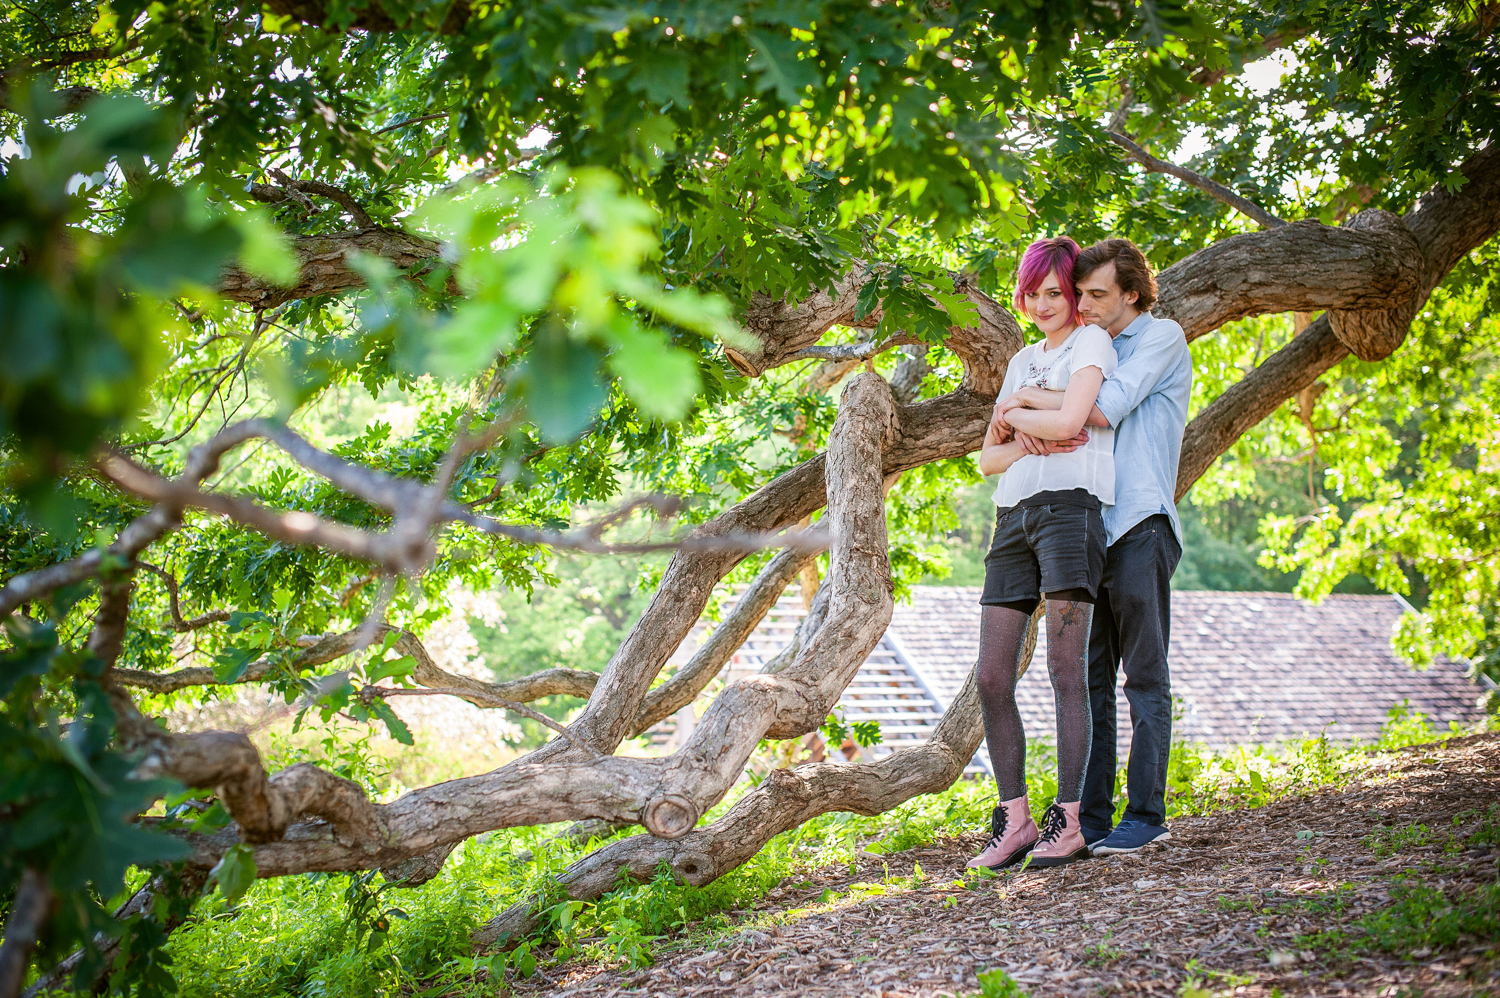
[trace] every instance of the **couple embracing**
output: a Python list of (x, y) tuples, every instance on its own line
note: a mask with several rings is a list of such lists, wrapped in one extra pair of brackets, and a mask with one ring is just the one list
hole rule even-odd
[[(1109, 239), (1082, 250), (1070, 238), (1036, 241), (1023, 253), (1013, 302), (1046, 336), (1013, 356), (980, 454), (981, 473), (1001, 476), (993, 498), (998, 510), (983, 590), (978, 679), (988, 745), (1000, 793), (987, 846), (968, 867), (1058, 866), (1094, 855), (1129, 852), (1169, 836), (1165, 821), (1165, 792), (1172, 714), (1167, 658), (1170, 619), (1169, 581), (1182, 551), (1174, 491), (1191, 386), (1191, 360), (1181, 326), (1150, 314), (1158, 290), (1150, 266), (1139, 249), (1126, 239)], [(1030, 614), (1046, 598), (1047, 663), (1056, 699), (1057, 794), (1038, 829), (1031, 815), (1025, 779), (1025, 736), (1014, 693)], [(1116, 679), (1123, 665), (1132, 729), (1124, 818), (1115, 828)]]

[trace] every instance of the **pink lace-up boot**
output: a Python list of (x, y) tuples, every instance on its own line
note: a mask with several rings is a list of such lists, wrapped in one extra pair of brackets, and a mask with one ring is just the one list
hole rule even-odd
[(1042, 828), (1036, 845), (1030, 853), (1028, 867), (1047, 867), (1064, 865), (1090, 856), (1089, 850), (1083, 839), (1079, 816), (1080, 802), (1063, 803), (1055, 801), (1045, 813)]
[(996, 870), (1011, 866), (1022, 860), (1038, 839), (1039, 832), (1031, 816), (1027, 798), (1023, 796), (1008, 801), (1004, 801), (992, 811), (992, 836), (984, 850), (966, 864), (967, 868), (985, 868)]

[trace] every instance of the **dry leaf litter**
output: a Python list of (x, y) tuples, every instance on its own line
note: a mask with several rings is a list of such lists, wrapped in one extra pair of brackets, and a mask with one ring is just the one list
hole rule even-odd
[[(1496, 882), (1500, 854), (1492, 847), (1455, 854), (1443, 851), (1454, 816), (1500, 803), (1500, 734), (1471, 736), (1376, 757), (1358, 783), (1269, 805), (1171, 821), (1172, 839), (1134, 855), (1095, 859), (1048, 871), (1029, 871), (962, 883), (964, 861), (982, 845), (979, 830), (920, 849), (879, 857), (865, 854), (852, 875), (846, 867), (826, 870), (771, 893), (753, 910), (734, 913), (735, 927), (716, 937), (659, 946), (656, 965), (639, 971), (573, 962), (512, 983), (517, 994), (600, 998), (682, 996), (833, 995), (854, 998), (956, 998), (981, 992), (976, 974), (1000, 967), (1033, 996), (1109, 995), (1212, 996), (1421, 996), (1500, 995), (1500, 943), (1466, 939), (1452, 949), (1402, 958), (1299, 950), (1298, 938), (1347, 923), (1389, 904), (1393, 874), (1425, 872), (1424, 881), (1453, 897)], [(1367, 841), (1378, 829), (1421, 823), (1438, 832), (1436, 842), (1379, 857)], [(1340, 915), (1287, 903), (1330, 895), (1339, 889), (1347, 906)], [(882, 883), (911, 877), (917, 863), (924, 876), (901, 887)]]

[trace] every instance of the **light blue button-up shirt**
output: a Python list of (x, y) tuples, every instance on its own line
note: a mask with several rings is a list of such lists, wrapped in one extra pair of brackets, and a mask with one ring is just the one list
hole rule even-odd
[(1190, 398), (1192, 378), (1191, 357), (1183, 331), (1176, 321), (1156, 318), (1148, 312), (1140, 315), (1112, 340), (1120, 362), (1116, 370), (1102, 385), (1095, 404), (1115, 431), (1115, 505), (1104, 507), (1103, 518), (1109, 545), (1150, 515), (1161, 513), (1168, 515), (1180, 545), (1183, 536), (1174, 498), (1180, 451)]

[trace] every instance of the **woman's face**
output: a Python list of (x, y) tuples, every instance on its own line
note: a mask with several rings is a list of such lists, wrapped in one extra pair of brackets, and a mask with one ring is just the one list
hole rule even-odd
[(1049, 334), (1073, 326), (1073, 310), (1063, 292), (1062, 286), (1055, 271), (1050, 271), (1035, 290), (1023, 294), (1023, 302), (1028, 316), (1042, 332)]

